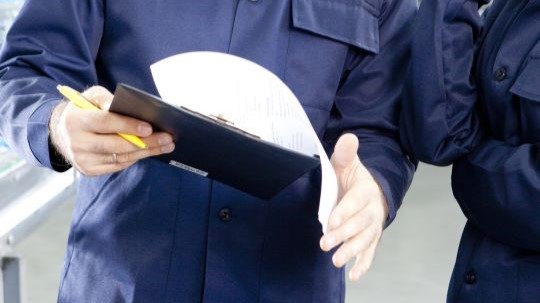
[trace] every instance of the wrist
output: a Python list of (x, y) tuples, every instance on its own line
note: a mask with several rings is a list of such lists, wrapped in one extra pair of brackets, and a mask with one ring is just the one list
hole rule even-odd
[(51, 163), (53, 167), (56, 171), (65, 171), (71, 167), (70, 163), (65, 155), (62, 142), (61, 137), (58, 131), (58, 126), (65, 109), (68, 103), (66, 102), (61, 102), (54, 108), (49, 121), (49, 156)]

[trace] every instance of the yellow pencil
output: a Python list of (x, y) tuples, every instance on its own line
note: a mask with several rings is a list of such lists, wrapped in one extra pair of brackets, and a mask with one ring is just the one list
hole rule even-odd
[[(57, 88), (60, 93), (75, 105), (81, 109), (92, 110), (99, 110), (99, 108), (89, 101), (84, 97), (77, 91), (68, 86), (62, 85), (58, 85)], [(118, 133), (118, 135), (138, 147), (142, 149), (147, 147), (144, 141), (143, 141), (138, 137), (134, 135), (126, 134), (122, 133)]]

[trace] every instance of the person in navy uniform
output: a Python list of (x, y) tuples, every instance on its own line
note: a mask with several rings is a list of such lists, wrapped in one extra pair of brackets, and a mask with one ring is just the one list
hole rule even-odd
[[(294, 0), (290, 1), (248, 0), (149, 1), (145, 0), (27, 0), (9, 33), (0, 57), (0, 128), (2, 136), (31, 163), (62, 171), (72, 166), (82, 173), (68, 244), (58, 302), (344, 302), (344, 272), (341, 268), (349, 259), (357, 257), (349, 277), (355, 281), (370, 267), (381, 232), (394, 218), (413, 174), (414, 165), (403, 152), (398, 139), (398, 111), (409, 53), (412, 20), (417, 9), (415, 0)], [(154, 160), (149, 157), (174, 150), (170, 134), (154, 132), (148, 123), (103, 111), (84, 111), (62, 100), (55, 87), (62, 83), (84, 92), (84, 96), (106, 109), (112, 98), (111, 91), (120, 81), (157, 95), (149, 68), (151, 64), (174, 54), (199, 50), (230, 53), (260, 64), (280, 77), (298, 97), (332, 159), (340, 181), (340, 202), (331, 215), (328, 233), (323, 237), (317, 214), (320, 186), (320, 172), (314, 171), (302, 177), (269, 201), (263, 201), (224, 185)], [(142, 151), (116, 135), (126, 133), (141, 136), (149, 147)]]
[(495, 0), (481, 17), (478, 12), (479, 7), (489, 1), (455, 0), (424, 0), (421, 5), (414, 29), (411, 66), (403, 106), (401, 132), (404, 145), (414, 158), (437, 165), (453, 164), (452, 187), (454, 195), (467, 219), (448, 292), (447, 302), (518, 303), (540, 302), (540, 33), (540, 0)]

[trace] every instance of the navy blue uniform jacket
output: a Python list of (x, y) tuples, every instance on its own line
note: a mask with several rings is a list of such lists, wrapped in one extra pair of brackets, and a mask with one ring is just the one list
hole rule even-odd
[[(235, 54), (260, 64), (279, 76), (298, 97), (318, 134), (330, 151), (339, 135), (351, 131), (361, 139), (360, 156), (382, 186), (389, 202), (390, 213), (389, 222), (393, 218), (411, 178), (414, 167), (402, 152), (399, 142), (397, 105), (401, 97), (404, 69), (408, 61), (412, 19), (416, 12), (415, 0), (291, 0), (196, 0), (113, 0), (28, 0), (11, 30), (1, 54), (0, 131), (8, 142), (31, 163), (53, 168), (55, 159), (49, 149), (47, 125), (53, 108), (61, 99), (55, 88), (59, 82), (81, 90), (96, 83), (112, 90), (119, 81), (157, 94), (149, 69), (152, 63), (177, 53), (205, 50)], [(263, 201), (223, 185), (151, 159), (141, 161), (123, 172), (93, 178), (81, 177), (58, 302), (344, 302), (344, 273), (331, 264), (331, 254), (323, 253), (318, 245), (322, 229), (317, 220), (320, 174), (315, 171), (299, 179), (270, 201)]]
[(411, 70), (403, 109), (402, 132), (403, 142), (416, 159), (443, 166), (453, 162), (452, 186), (455, 197), (468, 220), (462, 238), (448, 294), (448, 302), (511, 303), (540, 303), (540, 0), (496, 0), (481, 18), (477, 12), (482, 1), (460, 0), (423, 0), (414, 31)]

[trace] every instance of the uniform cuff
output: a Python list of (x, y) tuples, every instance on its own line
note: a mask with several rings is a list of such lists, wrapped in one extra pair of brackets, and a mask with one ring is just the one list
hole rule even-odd
[(54, 109), (62, 100), (51, 100), (40, 105), (29, 117), (27, 127), (27, 135), (30, 152), (33, 157), (29, 157), (32, 165), (42, 166), (59, 171), (64, 171), (70, 168), (60, 165), (62, 162), (56, 153), (54, 148), (51, 144), (49, 137), (49, 121)]
[(380, 172), (375, 169), (370, 168), (366, 167), (371, 174), (382, 190), (388, 207), (388, 215), (385, 222), (384, 226), (385, 230), (392, 222), (396, 216), (398, 207), (395, 202), (395, 198), (392, 194), (391, 187), (384, 176)]

